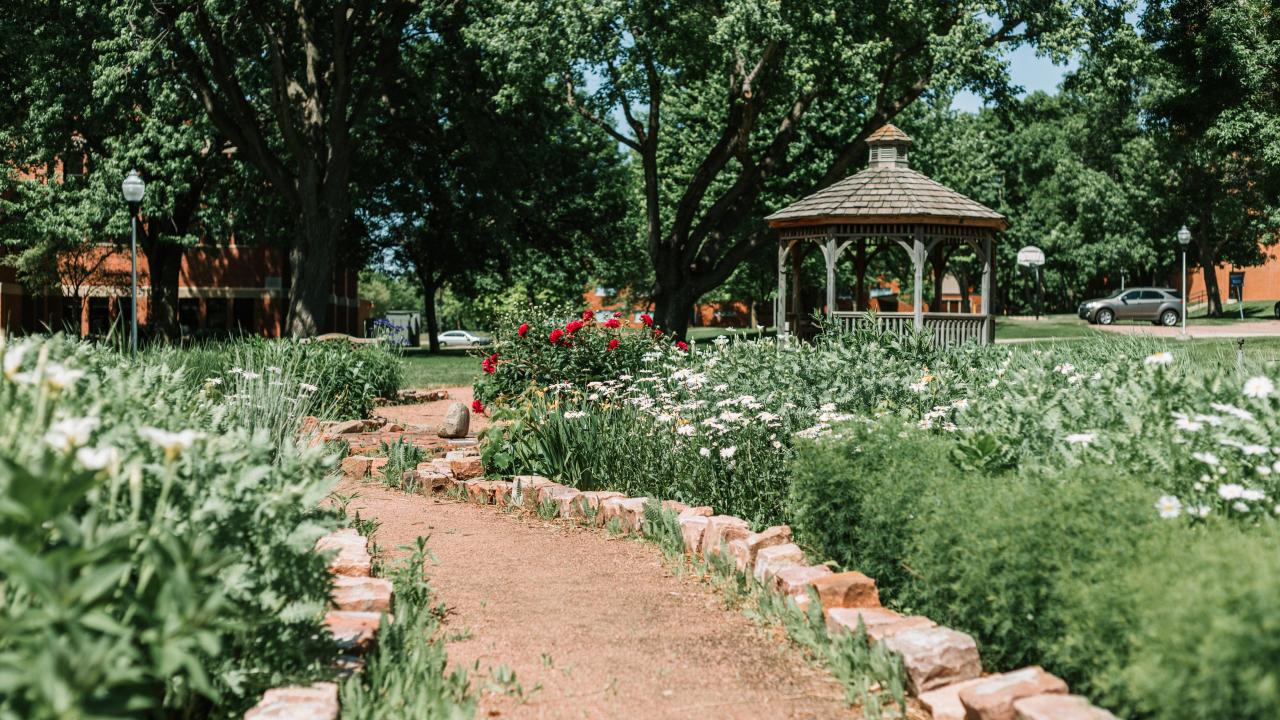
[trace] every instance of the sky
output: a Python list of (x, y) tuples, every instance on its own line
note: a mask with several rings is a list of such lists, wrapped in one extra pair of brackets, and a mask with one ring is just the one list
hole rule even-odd
[[(1077, 64), (1074, 58), (1066, 65), (1054, 65), (1048, 57), (1037, 57), (1033, 48), (1022, 46), (1009, 53), (1010, 73), (1012, 83), (1022, 87), (1025, 92), (1033, 92), (1039, 90), (1055, 93), (1064, 74), (1075, 68)], [(961, 111), (972, 112), (978, 110), (983, 104), (982, 97), (966, 91), (957, 94), (953, 100), (952, 107)]]

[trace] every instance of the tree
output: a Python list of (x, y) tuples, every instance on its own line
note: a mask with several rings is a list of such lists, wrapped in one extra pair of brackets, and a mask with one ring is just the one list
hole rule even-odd
[(860, 2), (856, 0), (764, 4), (748, 0), (658, 2), (605, 0), (566, 4), (547, 0), (489, 0), (487, 16), (474, 35), (496, 52), (510, 76), (531, 78), (527, 89), (538, 90), (554, 79), (566, 104), (634, 154), (643, 172), (646, 243), (654, 273), (653, 295), (658, 323), (677, 334), (685, 333), (691, 304), (722, 282), (770, 237), (759, 219), (769, 210), (763, 199), (793, 198), (835, 182), (864, 160), (864, 138), (933, 88), (973, 87), (998, 96), (1006, 87), (1000, 52), (1003, 46), (1032, 42), (1046, 52), (1061, 53), (1075, 43), (1089, 15), (1108, 4), (1065, 0), (973, 4)]
[[(436, 293), (447, 285), (458, 295), (475, 298), (482, 294), (505, 298), (515, 291), (530, 300), (579, 300), (589, 277), (607, 269), (619, 236), (634, 232), (627, 223), (629, 172), (615, 144), (593, 133), (571, 111), (547, 96), (535, 96), (517, 108), (503, 108), (493, 100), (502, 90), (500, 80), (484, 69), (480, 49), (465, 40), (464, 31), (473, 21), (462, 3), (421, 14), (403, 54), (403, 72), (387, 92), (388, 112), (374, 120), (367, 132), (371, 183), (362, 189), (362, 216), (383, 248), (390, 251), (393, 265), (411, 271), (420, 283), (430, 350), (437, 351)], [(396, 173), (377, 172), (374, 167), (395, 165)]]
[[(24, 48), (23, 62), (5, 63), (0, 83), (17, 93), (0, 118), (0, 157), (11, 170), (6, 182), (10, 199), (3, 220), (4, 242), (18, 251), (11, 259), (31, 287), (56, 287), (71, 277), (75, 286), (90, 281), (105, 255), (93, 243), (127, 240), (130, 226), (119, 186), (129, 169), (138, 169), (149, 183), (140, 218), (139, 248), (146, 258), (150, 274), (139, 279), (151, 287), (148, 323), (158, 333), (173, 336), (177, 328), (178, 276), (184, 250), (217, 223), (219, 210), (209, 191), (229, 173), (222, 142), (189, 95), (174, 87), (168, 75), (170, 59), (161, 47), (139, 35), (123, 7), (85, 2), (23, 4), (13, 8), (4, 25), (5, 45)], [(84, 72), (67, 72), (68, 67), (84, 68)]]
[(1152, 87), (1147, 99), (1156, 147), (1167, 170), (1162, 190), (1165, 203), (1159, 229), (1160, 236), (1171, 238), (1184, 221), (1190, 229), (1204, 277), (1211, 313), (1220, 314), (1223, 308), (1215, 271), (1219, 263), (1253, 264), (1260, 259), (1260, 245), (1275, 243), (1280, 222), (1280, 105), (1275, 79), (1280, 76), (1280, 14), (1268, 0), (1213, 0), (1207, 1), (1151, 0), (1142, 15), (1143, 34), (1153, 48)]
[(295, 336), (315, 335), (326, 317), (336, 263), (342, 258), (344, 234), (352, 216), (351, 173), (357, 159), (357, 130), (380, 105), (380, 95), (398, 69), (402, 40), (418, 4), (410, 0), (266, 0), (245, 4), (213, 0), (160, 0), (137, 10), (157, 22), (157, 37), (162, 37), (175, 57), (174, 66), (186, 79), (213, 125), (235, 146), (235, 156), (254, 167), (270, 183), (294, 218), (288, 253), (290, 267), (288, 329)]

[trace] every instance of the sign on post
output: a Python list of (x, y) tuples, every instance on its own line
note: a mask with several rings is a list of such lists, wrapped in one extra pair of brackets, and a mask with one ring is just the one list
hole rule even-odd
[(1243, 294), (1244, 280), (1245, 273), (1242, 271), (1229, 271), (1229, 294), (1234, 294), (1236, 299), (1239, 304), (1240, 318), (1244, 320)]
[(1042, 294), (1039, 268), (1045, 263), (1045, 257), (1042, 250), (1034, 246), (1025, 246), (1017, 252), (1017, 264), (1024, 267), (1030, 267), (1034, 269), (1036, 281), (1036, 297), (1035, 316), (1038, 321), (1040, 314), (1040, 307), (1042, 303)]

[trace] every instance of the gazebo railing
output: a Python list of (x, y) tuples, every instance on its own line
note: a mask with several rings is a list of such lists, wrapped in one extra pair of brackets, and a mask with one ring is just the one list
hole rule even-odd
[[(954, 346), (967, 342), (987, 343), (991, 336), (989, 328), (991, 317), (980, 314), (940, 313), (926, 313), (922, 314), (924, 327), (932, 331), (935, 343), (944, 347)], [(831, 316), (847, 331), (871, 327), (872, 321), (882, 331), (897, 333), (911, 333), (914, 328), (914, 314), (909, 312), (888, 312), (871, 314), (861, 311), (837, 311)]]

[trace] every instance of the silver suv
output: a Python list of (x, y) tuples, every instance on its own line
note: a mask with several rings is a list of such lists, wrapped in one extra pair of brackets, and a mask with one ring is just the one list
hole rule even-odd
[(1176, 326), (1180, 320), (1183, 310), (1183, 303), (1178, 290), (1167, 288), (1137, 287), (1117, 291), (1108, 297), (1084, 302), (1078, 307), (1078, 317), (1094, 324), (1109, 325), (1118, 320), (1134, 320), (1147, 321), (1166, 326)]

